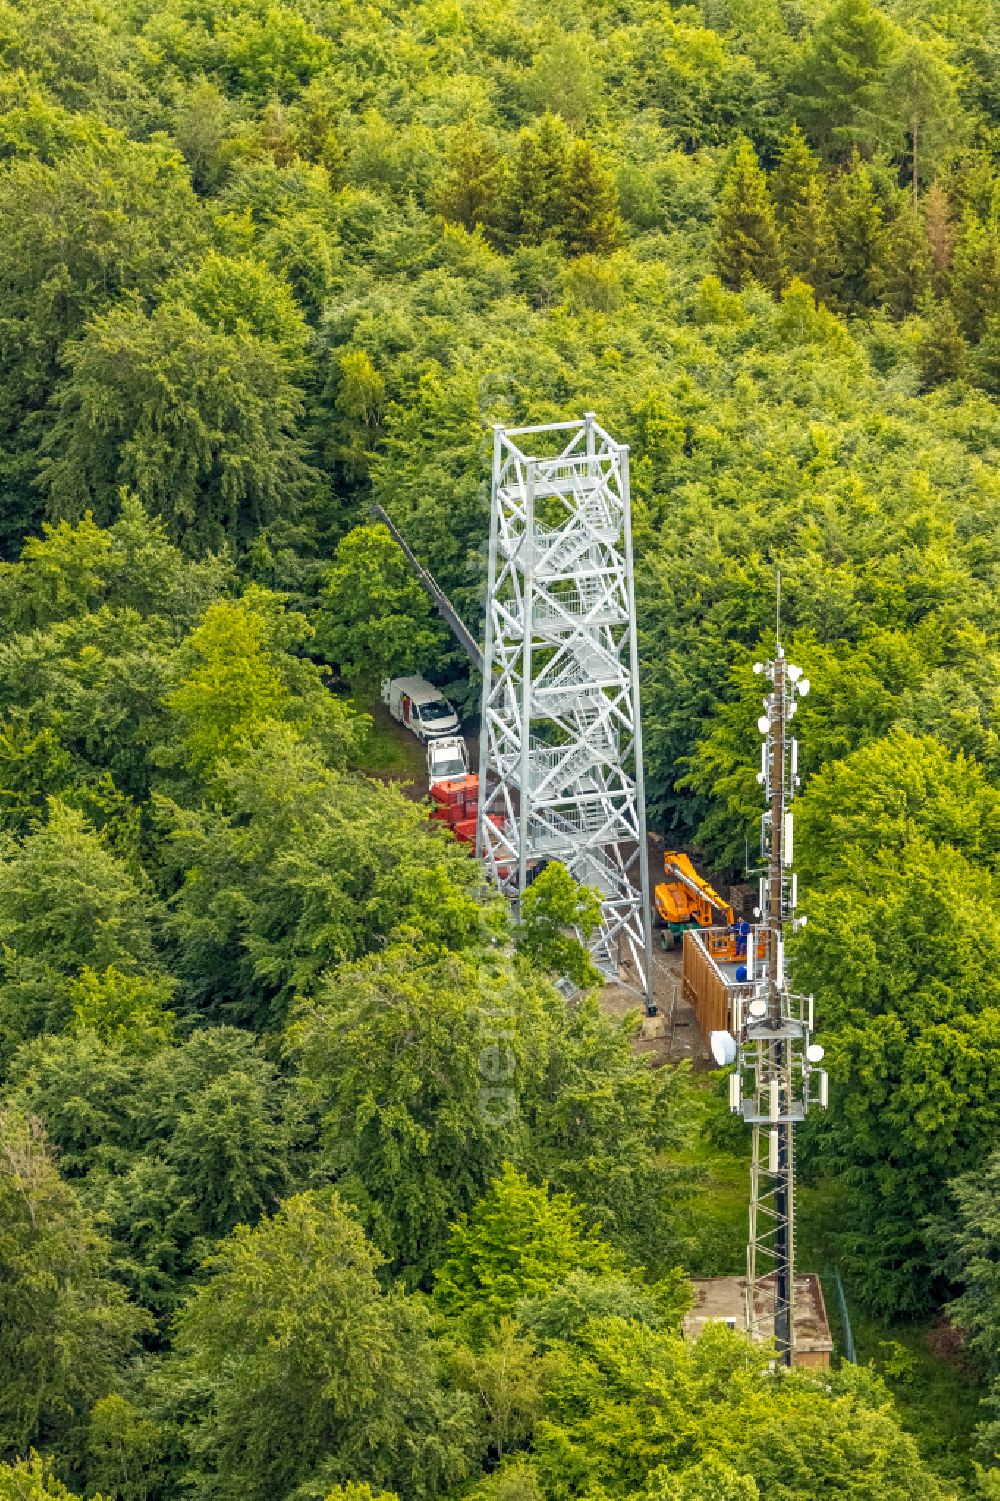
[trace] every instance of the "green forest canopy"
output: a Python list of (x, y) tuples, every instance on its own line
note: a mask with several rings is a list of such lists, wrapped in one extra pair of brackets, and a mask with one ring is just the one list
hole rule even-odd
[[(0, 1499), (478, 1501), (998, 1495), (1000, 1229), (995, 1222), (1000, 855), (1000, 413), (1000, 15), (992, 4), (705, 0), (698, 6), (437, 0), (406, 4), (23, 0), (0, 8), (0, 907)], [(631, 449), (650, 823), (719, 868), (739, 869), (756, 810), (753, 659), (768, 642), (779, 567), (788, 645), (816, 685), (800, 719), (805, 781), (798, 841), (809, 922), (795, 955), (803, 988), (815, 991), (834, 1083), (829, 1116), (802, 1136), (806, 1180), (837, 1198), (829, 1246), (859, 1307), (890, 1322), (952, 1313), (992, 1394), (973, 1453), (927, 1455), (868, 1368), (773, 1381), (762, 1358), (722, 1330), (687, 1348), (678, 1337), (690, 1252), (692, 1089), (684, 1071), (650, 1070), (590, 996), (568, 1015), (550, 973), (561, 946), (510, 928), (465, 855), (392, 785), (371, 780), (365, 696), (383, 673), (422, 669), (472, 707), (477, 688), (368, 506), (383, 504), (476, 629), (481, 624), (491, 424), (566, 419), (590, 408)]]

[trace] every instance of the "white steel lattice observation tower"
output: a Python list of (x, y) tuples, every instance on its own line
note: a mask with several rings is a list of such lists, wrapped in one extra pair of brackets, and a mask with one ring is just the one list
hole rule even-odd
[(591, 943), (591, 958), (606, 977), (622, 979), (649, 995), (651, 944), (629, 493), (629, 449), (614, 442), (589, 412), (583, 421), (524, 428), (495, 428), (480, 764), (479, 849), (493, 880), (515, 903), (547, 858), (561, 860), (579, 883), (598, 888), (602, 899), (602, 924)]

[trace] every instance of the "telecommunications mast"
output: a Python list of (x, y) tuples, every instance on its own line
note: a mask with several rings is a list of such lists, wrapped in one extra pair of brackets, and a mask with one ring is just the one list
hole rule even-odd
[(791, 722), (810, 685), (799, 668), (787, 662), (779, 639), (773, 661), (754, 664), (754, 672), (772, 683), (757, 725), (763, 738), (759, 778), (768, 804), (761, 823), (761, 850), (766, 872), (761, 878), (757, 923), (747, 941), (747, 983), (736, 1006), (736, 1070), (730, 1080), (730, 1107), (752, 1126), (753, 1136), (747, 1280), (747, 1328), (756, 1340), (763, 1338), (762, 1317), (772, 1305), (774, 1336), (779, 1360), (790, 1366), (794, 1357), (795, 1234), (794, 1127), (814, 1104), (827, 1106), (828, 1075), (816, 1066), (823, 1058), (823, 1048), (809, 1041), (813, 1026), (813, 1000), (789, 989), (785, 953), (786, 934), (805, 924), (805, 917), (796, 918), (797, 884), (793, 866), (794, 846), (792, 802), (798, 783), (796, 739), (791, 735)]
[(588, 412), (582, 421), (518, 428), (495, 427), (480, 757), (479, 851), (495, 884), (516, 903), (545, 859), (559, 859), (579, 883), (599, 889), (603, 919), (589, 949), (594, 963), (608, 979), (626, 978), (650, 1000), (651, 940), (630, 510), (628, 447), (616, 444)]

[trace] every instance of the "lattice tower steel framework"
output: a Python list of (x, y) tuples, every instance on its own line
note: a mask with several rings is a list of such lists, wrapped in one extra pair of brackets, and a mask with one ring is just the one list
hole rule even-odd
[(793, 814), (790, 806), (798, 784), (798, 746), (789, 729), (800, 700), (810, 688), (800, 669), (787, 662), (779, 642), (773, 662), (755, 664), (754, 670), (772, 683), (758, 726), (763, 738), (758, 782), (764, 787), (768, 807), (761, 821), (761, 852), (764, 865), (755, 925), (747, 941), (747, 979), (751, 986), (736, 1004), (737, 1068), (731, 1078), (731, 1106), (752, 1128), (751, 1202), (747, 1266), (747, 1326), (755, 1340), (763, 1338), (762, 1311), (773, 1306), (775, 1343), (779, 1360), (790, 1365), (794, 1357), (795, 1196), (794, 1165), (794, 1127), (813, 1105), (827, 1106), (828, 1075), (816, 1066), (823, 1058), (823, 1048), (811, 1042), (814, 1019), (813, 997), (795, 993), (789, 986), (785, 954), (786, 934), (807, 920), (796, 916), (797, 883), (793, 868)]
[[(560, 859), (579, 882), (600, 890), (603, 920), (589, 947), (596, 966), (609, 978), (624, 978), (650, 998), (651, 939), (629, 489), (629, 448), (615, 443), (588, 412), (582, 421), (519, 428), (495, 427), (480, 759), (479, 851), (495, 883), (516, 903), (544, 859)], [(526, 442), (549, 457), (528, 456)]]

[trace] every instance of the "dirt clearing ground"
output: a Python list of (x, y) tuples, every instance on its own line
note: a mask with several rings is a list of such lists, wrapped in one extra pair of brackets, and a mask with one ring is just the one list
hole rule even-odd
[[(681, 979), (681, 954), (663, 952), (656, 948), (653, 961), (653, 992), (657, 1007), (657, 1016), (643, 1018), (641, 1030), (634, 1043), (636, 1051), (650, 1054), (657, 1064), (690, 1059), (694, 1070), (710, 1067), (709, 1053), (690, 1006), (683, 998)], [(633, 990), (617, 983), (605, 987), (601, 994), (601, 1005), (607, 1014), (620, 1018), (631, 1011), (643, 1010), (642, 998)]]

